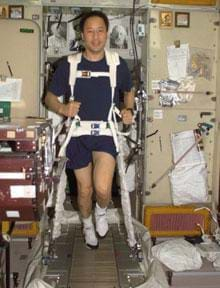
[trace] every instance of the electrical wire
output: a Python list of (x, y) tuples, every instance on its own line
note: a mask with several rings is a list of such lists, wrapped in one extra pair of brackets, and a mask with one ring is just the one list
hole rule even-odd
[(140, 87), (139, 86), (141, 82), (140, 71), (140, 67), (138, 57), (137, 47), (136, 43), (134, 27), (135, 25), (136, 5), (136, 1), (138, 0), (133, 0), (132, 11), (130, 18), (130, 28), (131, 42), (133, 54), (133, 58), (134, 68), (135, 79), (137, 79), (136, 87)]
[(62, 15), (64, 14), (60, 13), (59, 20), (58, 19), (57, 30), (61, 24), (62, 19)]
[(83, 13), (80, 13), (80, 14), (73, 18), (67, 21), (67, 23), (70, 23), (75, 21), (79, 19), (83, 16)]

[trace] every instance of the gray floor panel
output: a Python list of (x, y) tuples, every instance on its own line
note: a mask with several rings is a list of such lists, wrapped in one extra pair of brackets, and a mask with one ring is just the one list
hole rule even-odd
[(105, 239), (99, 239), (99, 248), (95, 250), (91, 250), (86, 247), (83, 236), (80, 229), (77, 230), (73, 254), (72, 269), (71, 268), (70, 283), (71, 287), (103, 287), (116, 288), (118, 287), (117, 272), (114, 254), (113, 251), (113, 246), (112, 242), (111, 231), (110, 230), (108, 234)]
[[(45, 275), (43, 279), (54, 287), (59, 288), (126, 288), (135, 287), (144, 282), (145, 278), (143, 273), (140, 268), (138, 261), (135, 257), (131, 257), (131, 251), (126, 242), (126, 234), (124, 228), (116, 225), (110, 225), (110, 230), (105, 238), (99, 240), (99, 248), (96, 250), (91, 250), (86, 247), (82, 233), (81, 225), (71, 225), (62, 228), (64, 232), (55, 242), (54, 250), (56, 257), (48, 260), (48, 265), (44, 265)], [(202, 268), (198, 271), (172, 272), (172, 287), (177, 288), (220, 288), (220, 272), (213, 268), (212, 263), (204, 260)], [(30, 260), (29, 255), (33, 250), (29, 249), (27, 239), (12, 239), (11, 244), (11, 273), (15, 272), (19, 273), (19, 284), (16, 288), (23, 288), (22, 284), (27, 264)], [(12, 279), (11, 288), (14, 287)]]
[[(105, 288), (110, 287), (117, 287), (126, 288), (135, 287), (143, 283), (145, 279), (144, 275), (139, 266), (137, 259), (131, 257), (131, 252), (126, 242), (126, 234), (122, 226), (119, 231), (117, 225), (112, 225), (108, 236), (104, 239), (100, 241), (100, 246), (98, 250), (89, 252), (86, 250), (83, 242), (81, 242), (82, 236), (79, 237), (78, 256), (82, 257), (81, 267), (75, 269), (76, 274), (80, 273), (80, 271), (83, 271), (84, 278), (83, 283), (80, 276), (75, 279), (73, 274), (70, 283), (77, 284), (78, 285), (72, 287), (101, 287)], [(220, 283), (219, 272), (212, 268), (210, 263), (203, 262), (205, 263), (200, 271), (194, 271), (173, 274), (172, 283), (172, 287), (188, 288), (189, 287), (195, 288), (199, 287), (214, 288), (220, 287)], [(117, 282), (108, 282), (113, 281), (112, 274), (115, 270), (112, 265), (115, 263), (117, 276)], [(102, 281), (108, 276), (108, 281)], [(184, 285), (188, 282), (187, 286)], [(73, 268), (74, 266), (74, 260), (73, 262)], [(88, 283), (91, 286), (87, 286)], [(84, 266), (86, 267), (84, 271)]]

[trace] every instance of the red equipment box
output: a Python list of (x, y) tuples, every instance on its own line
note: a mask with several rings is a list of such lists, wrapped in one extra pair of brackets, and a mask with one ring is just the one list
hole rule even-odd
[(48, 140), (52, 135), (49, 121), (40, 119), (41, 120), (31, 119), (16, 119), (16, 121), (0, 123), (0, 221), (8, 220), (17, 221), (26, 221), (39, 220), (43, 211), (43, 204), (49, 192), (47, 182), (48, 175), (46, 171), (48, 171), (48, 160), (47, 162), (48, 153), (52, 153), (50, 145), (51, 145), (51, 139)]

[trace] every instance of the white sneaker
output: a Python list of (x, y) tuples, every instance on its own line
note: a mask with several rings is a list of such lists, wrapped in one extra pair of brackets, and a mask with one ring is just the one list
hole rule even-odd
[(85, 242), (88, 248), (93, 249), (97, 249), (99, 245), (98, 240), (96, 236), (95, 230), (93, 225), (87, 226), (84, 225), (83, 230), (84, 235), (85, 239)]
[(106, 209), (100, 213), (96, 207), (95, 212), (96, 229), (96, 231), (97, 233), (100, 238), (104, 238), (108, 232), (109, 226), (108, 228), (107, 215), (107, 209)]

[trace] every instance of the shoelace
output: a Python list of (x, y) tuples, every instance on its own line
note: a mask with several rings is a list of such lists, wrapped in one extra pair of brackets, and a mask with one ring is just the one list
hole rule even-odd
[(92, 225), (91, 227), (89, 226), (84, 228), (86, 230), (92, 230), (93, 229)]
[(104, 216), (107, 214), (105, 213), (101, 214), (97, 214), (97, 216), (101, 216), (99, 217)]
[(102, 213), (104, 214), (97, 214), (96, 216), (97, 218), (101, 218), (106, 216), (106, 213)]

